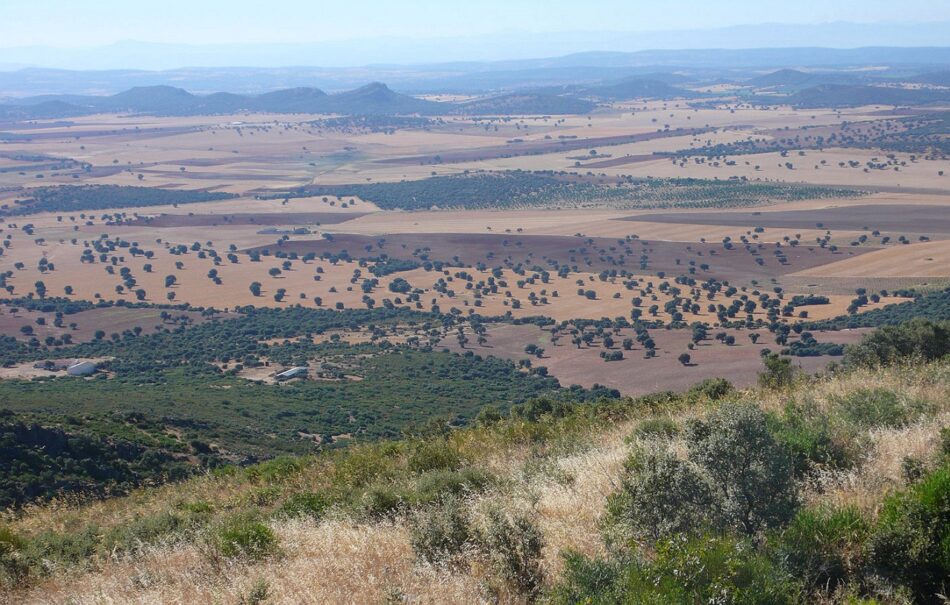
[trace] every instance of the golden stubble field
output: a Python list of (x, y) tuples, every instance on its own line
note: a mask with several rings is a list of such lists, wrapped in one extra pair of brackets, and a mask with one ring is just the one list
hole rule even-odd
[[(137, 301), (136, 296), (127, 290), (118, 293), (115, 288), (122, 284), (121, 269), (128, 268), (137, 283), (135, 289), (146, 290), (145, 302), (164, 304), (172, 302), (223, 309), (244, 305), (279, 307), (297, 304), (315, 308), (315, 298), (320, 297), (323, 307), (365, 308), (362, 280), (373, 276), (356, 262), (342, 262), (293, 260), (289, 269), (284, 267), (285, 259), (264, 255), (258, 263), (241, 253), (237, 264), (225, 259), (217, 265), (210, 256), (200, 259), (197, 251), (173, 255), (165, 245), (199, 243), (202, 249), (212, 248), (224, 258), (231, 244), (252, 245), (273, 242), (273, 236), (259, 236), (253, 227), (234, 227), (155, 229), (144, 227), (105, 227), (102, 232), (154, 252), (153, 258), (132, 255), (120, 247), (103, 263), (95, 253), (96, 263), (81, 262), (85, 242), (97, 239), (92, 233), (84, 233), (74, 242), (61, 232), (37, 244), (42, 228), (30, 236), (20, 231), (6, 230), (11, 245), (0, 258), (0, 270), (13, 272), (7, 281), (18, 297), (36, 292), (36, 281), (42, 281), (50, 296), (62, 296), (70, 285), (76, 299)], [(489, 271), (452, 268), (442, 272), (417, 269), (379, 278), (379, 284), (368, 294), (379, 306), (385, 298), (407, 305), (406, 296), (390, 292), (388, 286), (393, 279), (402, 278), (423, 291), (419, 302), (426, 311), (436, 303), (444, 312), (453, 307), (486, 315), (501, 315), (509, 311), (516, 317), (544, 314), (559, 320), (578, 318), (629, 317), (633, 297), (643, 298), (644, 317), (653, 303), (661, 308), (656, 318), (669, 319), (661, 309), (670, 297), (656, 289), (663, 280), (654, 275), (635, 276), (642, 286), (629, 291), (618, 277), (603, 282), (595, 273), (573, 273), (564, 278), (552, 274), (549, 283), (516, 284), (530, 275), (520, 276), (507, 269), (500, 278), (508, 283), (495, 294), (478, 299), (454, 273), (465, 270), (477, 281), (488, 281)], [(830, 304), (803, 308), (812, 320), (840, 315), (848, 305), (852, 296), (834, 295)], [(710, 321), (716, 318), (704, 308), (709, 301), (701, 300), (703, 311), (689, 319)], [(454, 296), (434, 291), (434, 285), (442, 278)], [(54, 271), (41, 272), (38, 265), (42, 257), (54, 265)], [(578, 287), (597, 292), (595, 301), (577, 294)], [(252, 295), (250, 283), (261, 283), (261, 296)], [(215, 285), (208, 273), (214, 269), (223, 283)], [(286, 292), (282, 302), (273, 298), (280, 288)], [(730, 301), (720, 294), (714, 302), (728, 305)], [(167, 276), (175, 276), (175, 285), (165, 287)], [(655, 288), (651, 295), (641, 292), (650, 283)], [(897, 299), (883, 299), (877, 307)], [(271, 275), (271, 269), (280, 269), (279, 275)], [(529, 302), (532, 294), (540, 303)]]
[[(312, 233), (290, 239), (318, 238), (325, 233), (383, 236), (394, 234), (501, 234), (627, 238), (671, 242), (712, 242), (751, 236), (753, 227), (739, 219), (734, 226), (640, 221), (635, 217), (656, 211), (601, 208), (402, 212), (382, 212), (369, 201), (348, 199), (346, 209), (338, 199), (302, 198), (285, 201), (255, 199), (255, 193), (315, 183), (330, 184), (417, 179), (472, 170), (575, 170), (576, 158), (588, 158), (582, 164), (749, 139), (781, 137), (782, 129), (833, 128), (846, 121), (854, 125), (880, 119), (880, 108), (798, 110), (788, 107), (754, 108), (733, 104), (713, 109), (692, 109), (683, 102), (634, 101), (601, 108), (585, 116), (454, 116), (431, 121), (426, 127), (400, 128), (388, 133), (363, 129), (328, 127), (320, 115), (247, 115), (172, 117), (105, 115), (78, 118), (67, 123), (30, 124), (30, 138), (3, 143), (5, 169), (15, 154), (35, 154), (90, 163), (91, 171), (0, 171), (0, 204), (24, 194), (15, 187), (57, 184), (113, 184), (227, 191), (242, 194), (238, 200), (120, 210), (125, 217), (169, 215), (288, 215), (286, 227), (306, 226)], [(61, 295), (68, 284), (77, 298), (135, 299), (130, 292), (116, 292), (121, 267), (128, 267), (150, 302), (181, 302), (209, 306), (313, 304), (316, 296), (327, 306), (363, 307), (362, 277), (352, 282), (358, 264), (294, 261), (290, 270), (282, 270), (283, 260), (270, 256), (255, 264), (241, 253), (240, 262), (217, 265), (194, 254), (169, 255), (166, 244), (198, 244), (224, 255), (230, 250), (273, 245), (277, 237), (251, 225), (153, 227), (146, 224), (106, 225), (105, 210), (85, 213), (52, 213), (9, 218), (1, 234), (10, 237), (11, 247), (0, 259), (0, 269), (14, 272), (9, 280), (17, 296), (31, 292), (41, 279), (52, 295)], [(651, 159), (596, 168), (597, 173), (616, 175), (759, 179), (884, 188), (887, 192), (849, 199), (809, 200), (763, 207), (761, 213), (879, 204), (950, 205), (945, 178), (938, 175), (947, 162), (895, 154), (900, 170), (863, 170), (864, 164), (885, 158), (884, 152), (830, 148), (799, 153), (735, 155), (733, 165)], [(422, 290), (421, 307), (456, 307), (485, 314), (549, 315), (558, 319), (629, 315), (631, 293), (618, 282), (596, 282), (597, 300), (577, 296), (577, 279), (589, 282), (590, 274), (578, 273), (520, 289), (512, 286), (519, 278), (506, 271), (512, 294), (488, 296), (479, 301), (459, 283), (452, 299), (432, 290), (440, 273), (420, 270), (398, 275)], [(950, 250), (940, 233), (932, 241), (889, 247), (794, 273), (788, 280), (800, 292), (832, 293), (832, 304), (808, 310), (812, 319), (835, 315), (846, 309), (851, 296), (833, 285), (834, 280), (950, 278)], [(156, 252), (152, 260), (124, 255), (110, 275), (102, 263), (79, 263), (83, 245), (106, 234)], [(829, 234), (821, 229), (766, 228), (754, 238), (765, 245), (797, 238), (808, 244)], [(486, 160), (434, 163), (428, 159), (402, 163), (401, 159), (494, 149)], [(302, 225), (291, 215), (311, 212), (357, 213), (334, 224)], [(668, 128), (674, 132), (646, 141), (600, 146), (605, 138), (655, 133)], [(845, 247), (862, 233), (856, 230), (834, 230), (828, 243)], [(369, 294), (377, 303), (397, 297), (387, 289), (390, 276)], [(554, 151), (519, 156), (519, 145), (549, 145)], [(57, 268), (42, 275), (36, 266), (43, 256)], [(583, 143), (570, 151), (556, 149), (559, 140)], [(262, 296), (253, 296), (248, 288), (253, 280), (262, 283)], [(680, 128), (711, 129), (694, 135), (676, 134)], [(207, 274), (215, 268), (223, 283), (216, 287)], [(547, 299), (547, 304), (531, 305), (528, 294)], [(273, 300), (279, 287), (287, 291), (282, 302)], [(173, 288), (163, 287), (167, 275), (177, 278)], [(33, 236), (21, 231), (26, 223), (34, 226)], [(659, 283), (657, 276), (644, 275), (641, 281)], [(477, 282), (488, 275), (471, 269)], [(267, 271), (282, 268), (277, 278)]]

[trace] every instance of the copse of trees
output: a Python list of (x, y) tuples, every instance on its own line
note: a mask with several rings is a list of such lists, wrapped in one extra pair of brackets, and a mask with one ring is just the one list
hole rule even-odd
[(645, 179), (619, 178), (613, 183), (595, 181), (573, 173), (515, 171), (485, 172), (448, 176), (436, 176), (420, 180), (340, 185), (311, 185), (287, 192), (269, 195), (265, 199), (283, 199), (293, 197), (355, 197), (370, 201), (384, 209), (427, 210), (436, 206), (442, 208), (503, 208), (545, 205), (574, 205), (600, 203), (637, 207), (688, 207), (693, 208), (750, 206), (766, 201), (822, 198), (853, 197), (861, 193), (856, 190), (795, 184), (693, 179)]
[(232, 199), (238, 195), (221, 192), (174, 190), (157, 188), (113, 185), (59, 185), (61, 186), (33, 188), (29, 190), (29, 198), (15, 200), (14, 207), (0, 211), (0, 215), (17, 215), (41, 212), (66, 212), (194, 203)]
[(935, 322), (922, 318), (916, 318), (898, 325), (885, 326), (866, 336), (858, 344), (847, 347), (843, 362), (847, 365), (871, 367), (890, 364), (909, 359), (914, 359), (925, 362), (941, 358), (950, 354), (950, 321)]

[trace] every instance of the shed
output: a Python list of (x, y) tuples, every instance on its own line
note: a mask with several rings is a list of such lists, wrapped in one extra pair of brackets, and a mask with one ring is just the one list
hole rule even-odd
[(308, 367), (294, 367), (276, 374), (275, 378), (280, 381), (298, 377), (306, 376), (308, 372)]
[(66, 370), (69, 375), (76, 376), (86, 376), (95, 372), (97, 368), (96, 364), (90, 361), (76, 361), (76, 362), (68, 366)]

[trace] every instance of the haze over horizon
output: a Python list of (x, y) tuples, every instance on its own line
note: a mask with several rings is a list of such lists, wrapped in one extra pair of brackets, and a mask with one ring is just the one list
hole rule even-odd
[(477, 3), (453, 3), (450, 10), (442, 3), (425, 0), (390, 5), (380, 0), (362, 0), (341, 5), (312, 5), (295, 0), (278, 0), (266, 11), (256, 11), (250, 2), (217, 0), (195, 3), (173, 0), (155, 6), (96, 0), (73, 2), (69, 19), (49, 18), (63, 9), (53, 0), (11, 0), (0, 5), (0, 69), (35, 67), (74, 69), (164, 69), (227, 66), (270, 67), (301, 65), (347, 67), (377, 64), (418, 64), (460, 61), (492, 61), (552, 57), (587, 51), (626, 52), (659, 49), (820, 47), (847, 48), (866, 46), (945, 46), (950, 37), (950, 4), (911, 0), (897, 5), (879, 0), (833, 3), (805, 0), (794, 4), (743, 0), (725, 5), (689, 0), (679, 3), (675, 12), (655, 4), (602, 0), (580, 10), (575, 3), (559, 0), (553, 2), (488, 0)]

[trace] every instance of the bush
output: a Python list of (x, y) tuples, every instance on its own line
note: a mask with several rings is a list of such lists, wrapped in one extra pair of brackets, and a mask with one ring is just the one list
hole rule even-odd
[(628, 462), (626, 472), (619, 491), (609, 496), (607, 508), (609, 523), (637, 538), (648, 538), (655, 540), (677, 533), (697, 530), (711, 523), (710, 516), (716, 504), (708, 479), (700, 469), (690, 462), (680, 460), (667, 450), (641, 454), (636, 452)]
[(779, 357), (777, 354), (771, 353), (762, 358), (765, 368), (763, 372), (758, 375), (758, 382), (759, 386), (764, 389), (777, 389), (789, 386), (793, 382), (794, 374), (790, 360)]
[(371, 487), (360, 496), (357, 507), (359, 513), (365, 517), (373, 519), (392, 517), (403, 507), (407, 499), (404, 494), (389, 486), (378, 485)]
[(807, 509), (799, 512), (782, 535), (777, 548), (779, 556), (793, 575), (803, 581), (807, 588), (832, 593), (841, 585), (846, 585), (859, 574), (864, 563), (863, 552), (869, 532), (869, 524), (857, 509), (849, 507), (841, 509)]
[(636, 559), (615, 562), (588, 559), (579, 555), (568, 555), (563, 579), (552, 591), (552, 602), (565, 605), (579, 603), (603, 605), (619, 603), (634, 605), (664, 605), (702, 603), (762, 605), (780, 605), (800, 602), (800, 588), (790, 576), (766, 556), (756, 552), (749, 542), (726, 536), (708, 535), (691, 538), (678, 535), (658, 543), (653, 560)]
[(844, 469), (853, 465), (856, 455), (856, 448), (841, 431), (833, 431), (828, 417), (812, 404), (797, 404), (793, 402), (787, 404), (780, 419), (776, 419), (772, 431), (776, 439), (786, 447), (792, 455), (796, 477), (802, 477), (817, 468)]
[(844, 360), (845, 365), (870, 367), (895, 363), (904, 359), (914, 358), (924, 361), (931, 361), (950, 354), (950, 322), (934, 322), (921, 318), (916, 318), (896, 326), (885, 326), (864, 337), (860, 343), (847, 347)]
[(497, 508), (489, 510), (486, 526), (481, 541), (489, 554), (496, 572), (507, 584), (520, 593), (529, 597), (538, 596), (543, 583), (543, 571), (541, 565), (541, 556), (543, 545), (543, 538), (539, 529), (526, 517), (519, 515), (510, 517)]
[(590, 559), (578, 553), (568, 552), (564, 554), (564, 570), (562, 580), (551, 590), (551, 602), (556, 605), (574, 605), (580, 603), (594, 605), (623, 603), (624, 587), (621, 581), (624, 568), (622, 564), (612, 561), (597, 559)]
[(686, 428), (688, 459), (683, 461), (667, 451), (634, 454), (628, 463), (620, 490), (608, 498), (608, 522), (622, 536), (626, 531), (634, 537), (666, 538), (674, 534), (696, 532), (702, 529), (737, 530), (747, 535), (753, 535), (767, 528), (781, 526), (793, 516), (798, 505), (792, 462), (787, 449), (771, 435), (765, 413), (753, 405), (731, 404), (718, 409), (706, 422), (694, 421)]
[(24, 540), (5, 527), (0, 526), (0, 586), (18, 584), (29, 575), (29, 566), (21, 557), (21, 551), (25, 544)]
[(756, 552), (750, 543), (730, 537), (709, 535), (693, 538), (679, 536), (659, 544), (655, 560), (642, 568), (633, 567), (627, 582), (631, 602), (678, 603), (734, 603), (772, 605), (798, 603), (799, 589), (791, 578), (767, 557)]
[(256, 519), (246, 516), (239, 516), (228, 520), (214, 532), (212, 540), (215, 550), (221, 557), (232, 558), (242, 557), (250, 559), (261, 559), (275, 552), (277, 544), (277, 537), (268, 526)]
[(292, 495), (284, 501), (278, 510), (278, 513), (290, 517), (299, 517), (306, 516), (316, 519), (322, 518), (330, 507), (332, 503), (331, 499), (325, 494), (317, 492), (300, 492)]
[(675, 421), (670, 418), (664, 417), (656, 417), (646, 419), (640, 422), (635, 430), (635, 434), (640, 437), (651, 438), (671, 438), (679, 433), (679, 427)]
[(690, 459), (703, 468), (710, 478), (723, 523), (750, 535), (768, 527), (780, 527), (793, 516), (798, 504), (791, 457), (787, 449), (775, 440), (769, 429), (766, 415), (756, 406), (747, 404), (732, 404), (724, 406), (711, 415), (707, 421), (694, 421), (687, 429), (687, 444)]
[(409, 470), (415, 473), (437, 470), (457, 470), (461, 464), (461, 460), (457, 451), (444, 439), (420, 442), (409, 456), (408, 463)]
[(460, 471), (434, 471), (421, 475), (416, 483), (415, 490), (417, 502), (433, 502), (448, 496), (461, 496), (471, 493), (481, 492), (491, 485), (494, 479), (491, 475), (479, 469), (467, 468)]
[(419, 511), (410, 518), (410, 543), (418, 559), (430, 564), (442, 564), (457, 561), (473, 544), (473, 536), (462, 501), (455, 497), (449, 497), (437, 504)]
[(705, 397), (711, 400), (717, 400), (721, 399), (734, 391), (734, 387), (728, 380), (721, 378), (711, 378), (705, 380), (689, 389), (688, 394), (694, 396), (698, 396)]
[(918, 402), (910, 402), (906, 403), (895, 393), (889, 390), (881, 388), (855, 390), (844, 398), (836, 401), (837, 412), (844, 421), (853, 426), (863, 429), (878, 427), (901, 427), (907, 425), (925, 411), (925, 406)]
[(908, 587), (920, 602), (932, 602), (936, 593), (948, 594), (950, 573), (950, 465), (945, 465), (908, 490), (891, 495), (884, 501), (868, 542), (869, 561), (876, 572), (894, 584)]

